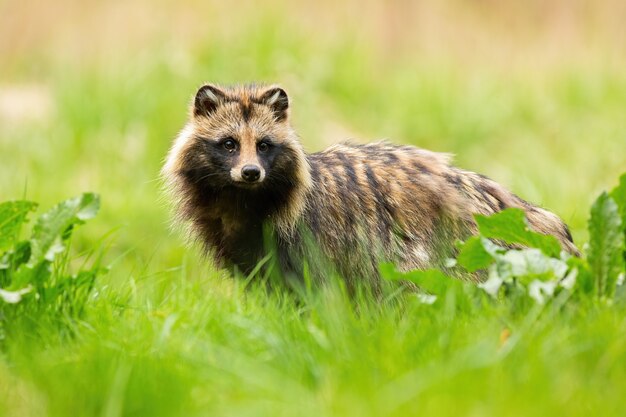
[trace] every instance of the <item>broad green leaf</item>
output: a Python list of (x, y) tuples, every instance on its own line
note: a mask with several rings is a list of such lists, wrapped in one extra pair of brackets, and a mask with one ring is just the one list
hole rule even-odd
[(618, 186), (611, 191), (610, 195), (618, 206), (620, 214), (622, 221), (622, 227), (626, 229), (626, 173), (620, 177), (620, 181)]
[(499, 275), (496, 270), (496, 265), (491, 265), (489, 269), (489, 275), (487, 280), (476, 285), (483, 290), (492, 297), (496, 297), (501, 287), (504, 283), (503, 279)]
[[(626, 173), (620, 177), (620, 181), (618, 186), (614, 189), (612, 191), (610, 195), (614, 200), (618, 206), (622, 222), (622, 228), (624, 233), (624, 237), (626, 240)], [(626, 249), (623, 254), (625, 272), (626, 270)]]
[(614, 200), (604, 191), (594, 203), (591, 209), (591, 216), (589, 222), (589, 232), (590, 236), (588, 260), (595, 284), (596, 295), (610, 297), (614, 294), (617, 278), (623, 268), (623, 252), (624, 236), (618, 207)]
[(33, 266), (23, 265), (13, 273), (11, 282), (9, 287), (10, 289), (21, 288), (29, 285), (33, 285), (38, 288), (43, 287), (48, 281), (49, 283), (52, 273), (51, 263), (47, 262), (40, 262)]
[(544, 281), (556, 278), (560, 279), (564, 277), (568, 269), (567, 262), (547, 256), (538, 249), (530, 248), (532, 249), (512, 250), (508, 250), (505, 254), (498, 256), (498, 262), (510, 265), (510, 271), (511, 275), (518, 278), (522, 278), (522, 282), (527, 283), (528, 278), (539, 278)]
[(29, 293), (33, 288), (29, 286), (15, 291), (8, 291), (0, 288), (0, 299), (7, 303), (11, 304), (15, 304), (21, 301), (23, 295)]
[(11, 201), (0, 204), (0, 251), (8, 249), (12, 246), (22, 225), (26, 220), (27, 215), (37, 207), (36, 203), (28, 201)]
[(556, 281), (542, 281), (536, 279), (529, 283), (528, 288), (528, 295), (536, 301), (537, 303), (542, 304), (548, 299), (553, 296), (558, 285)]
[(567, 261), (568, 267), (572, 270), (576, 270), (577, 272), (575, 290), (581, 292), (585, 294), (590, 294), (594, 292), (594, 281), (593, 276), (589, 268), (588, 260), (576, 257), (570, 257)]
[(96, 215), (99, 208), (99, 198), (96, 194), (90, 193), (85, 193), (80, 196), (67, 200), (57, 205), (50, 210), (39, 217), (36, 221), (31, 239), (31, 256), (28, 265), (32, 267), (43, 260), (53, 261), (56, 255), (64, 250), (65, 246), (64, 241), (68, 238), (73, 226), (81, 223), (85, 220), (92, 218)]
[(482, 238), (479, 236), (472, 236), (461, 246), (460, 251), (457, 257), (457, 263), (468, 271), (470, 272), (474, 272), (478, 270), (485, 269), (494, 261), (494, 257), (486, 250), (482, 242)]
[(484, 237), (503, 241), (508, 244), (518, 244), (529, 247), (541, 249), (546, 255), (558, 257), (561, 250), (558, 240), (553, 236), (546, 235), (532, 231), (529, 227), (523, 210), (515, 208), (509, 208), (490, 216), (476, 214), (475, 218), (480, 234)]
[(410, 281), (416, 284), (423, 290), (435, 295), (440, 295), (445, 293), (451, 286), (461, 286), (461, 281), (455, 278), (449, 276), (440, 270), (436, 269), (422, 270), (415, 270), (407, 272), (401, 272), (397, 271), (392, 263), (383, 263), (378, 267), (382, 277), (389, 280), (401, 280)]
[(17, 270), (24, 263), (28, 262), (31, 253), (30, 248), (30, 241), (22, 241), (15, 243), (12, 249), (4, 253), (0, 258), (0, 270), (5, 269)]
[(383, 262), (379, 264), (379, 272), (382, 278), (385, 279), (389, 280), (393, 280), (402, 279), (397, 276), (402, 275), (402, 274), (396, 270), (395, 266), (393, 263), (389, 262)]

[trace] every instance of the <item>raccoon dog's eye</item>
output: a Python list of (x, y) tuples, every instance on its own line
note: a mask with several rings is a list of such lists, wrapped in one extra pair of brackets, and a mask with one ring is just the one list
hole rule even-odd
[(222, 145), (227, 151), (232, 152), (236, 149), (236, 142), (231, 138), (227, 138), (222, 144)]
[(262, 152), (267, 152), (270, 148), (270, 144), (264, 141), (260, 142), (259, 142), (257, 146), (258, 151), (264, 153)]

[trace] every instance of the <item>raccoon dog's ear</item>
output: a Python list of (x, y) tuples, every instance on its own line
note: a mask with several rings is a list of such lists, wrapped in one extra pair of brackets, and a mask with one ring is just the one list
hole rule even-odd
[(214, 112), (226, 99), (226, 94), (216, 86), (208, 84), (201, 87), (196, 94), (194, 102), (194, 116), (208, 116)]
[(281, 121), (287, 118), (287, 112), (289, 105), (289, 100), (286, 92), (281, 88), (277, 87), (273, 87), (266, 91), (260, 98), (260, 102), (263, 104), (268, 106), (273, 112), (277, 120)]

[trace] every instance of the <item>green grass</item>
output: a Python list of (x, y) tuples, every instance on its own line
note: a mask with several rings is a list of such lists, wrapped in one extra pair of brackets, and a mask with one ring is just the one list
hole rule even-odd
[[(433, 57), (421, 49), (387, 50), (376, 43), (380, 34), (369, 25), (366, 36), (351, 23), (327, 30), (300, 24), (292, 10), (277, 1), (263, 11), (244, 7), (234, 21), (218, 18), (213, 6), (195, 5), (200, 21), (210, 27), (202, 36), (179, 39), (165, 22), (138, 46), (132, 43), (132, 25), (127, 20), (115, 30), (128, 31), (129, 43), (98, 43), (99, 32), (69, 32), (94, 46), (80, 50), (58, 30), (50, 35), (55, 41), (2, 57), (0, 88), (36, 83), (53, 105), (44, 116), (32, 119), (31, 111), (11, 119), (0, 114), (0, 201), (24, 199), (40, 202), (39, 215), (58, 202), (89, 190), (102, 197), (99, 215), (75, 231), (64, 267), (76, 273), (89, 255), (103, 251), (111, 272), (98, 277), (81, 315), (53, 312), (50, 319), (17, 323), (0, 343), (0, 416), (103, 416), (300, 415), (304, 416), (457, 415), (624, 415), (626, 376), (626, 309), (622, 293), (612, 303), (579, 301), (541, 305), (507, 299), (463, 307), (449, 297), (432, 307), (389, 291), (381, 302), (365, 296), (350, 301), (339, 287), (312, 292), (299, 299), (280, 293), (268, 293), (254, 283), (248, 288), (215, 268), (169, 229), (168, 209), (159, 187), (158, 172), (169, 143), (186, 119), (187, 105), (196, 87), (204, 81), (233, 82), (260, 80), (282, 83), (292, 97), (294, 122), (308, 151), (351, 137), (366, 141), (383, 138), (456, 154), (457, 165), (486, 174), (524, 197), (557, 212), (571, 227), (579, 247), (590, 241), (587, 225), (592, 203), (601, 190), (611, 190), (625, 168), (626, 130), (626, 77), (622, 67), (594, 48), (588, 55), (543, 66), (501, 65), (505, 49), (496, 36), (491, 37), (501, 56), (460, 59), (452, 50)], [(543, 57), (522, 41), (519, 54), (538, 62)], [(177, 16), (172, 5), (158, 4)]]
[[(90, 303), (86, 317), (75, 325), (72, 339), (59, 337), (55, 332), (20, 336), (9, 342), (1, 380), (0, 400), (8, 415), (305, 415), (405, 415), (431, 412), (440, 415), (548, 415), (560, 410), (572, 415), (621, 415), (626, 354), (624, 304), (559, 311), (551, 305), (517, 310), (507, 302), (459, 312), (451, 302), (438, 307), (424, 305), (411, 298), (393, 298), (381, 303), (359, 298), (357, 311), (339, 289), (311, 294), (302, 305), (286, 295), (268, 294), (254, 286), (246, 291), (235, 283), (216, 276), (190, 280), (185, 269), (131, 282), (125, 292), (102, 288)], [(504, 329), (511, 331), (510, 339), (502, 341)]]

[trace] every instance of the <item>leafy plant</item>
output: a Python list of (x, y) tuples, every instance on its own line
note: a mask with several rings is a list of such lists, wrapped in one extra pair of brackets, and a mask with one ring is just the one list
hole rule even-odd
[(11, 201), (0, 204), (0, 327), (19, 318), (40, 317), (42, 313), (51, 317), (60, 315), (73, 317), (79, 314), (93, 287), (94, 280), (103, 270), (97, 261), (90, 267), (81, 269), (73, 275), (68, 270), (71, 264), (69, 250), (71, 236), (75, 228), (96, 215), (99, 208), (99, 198), (96, 194), (86, 193), (77, 197), (63, 201), (37, 218), (32, 228), (30, 238), (23, 240), (19, 238), (21, 230), (28, 222), (28, 216), (37, 208), (37, 204), (29, 201)]
[[(621, 220), (625, 243), (626, 243), (626, 173), (620, 177), (620, 181), (618, 186), (610, 193), (610, 197), (615, 201), (618, 206), (619, 211)], [(626, 264), (626, 247), (623, 254), (624, 261)]]
[(624, 235), (621, 227), (622, 223), (619, 213), (619, 208), (613, 199), (606, 192), (601, 194), (592, 207), (589, 225), (590, 239), (588, 257), (588, 267), (593, 277), (594, 284), (591, 291), (601, 297), (613, 297), (618, 277), (624, 271), (623, 254)]
[[(465, 273), (481, 278), (476, 286), (493, 297), (500, 297), (515, 294), (524, 294), (542, 304), (563, 291), (595, 300), (612, 300), (618, 287), (623, 283), (626, 270), (625, 238), (626, 234), (626, 174), (621, 177), (619, 186), (610, 193), (603, 192), (592, 206), (588, 225), (590, 238), (586, 256), (582, 258), (573, 257), (561, 249), (556, 238), (531, 231), (522, 210), (511, 208), (490, 216), (475, 215), (478, 233), (459, 245), (458, 255), (448, 263), (448, 267), (456, 267)], [(388, 263), (380, 266), (381, 275), (387, 279), (412, 281), (430, 296), (441, 297), (451, 290), (459, 294), (459, 282), (440, 270), (397, 272)], [(472, 294), (467, 285), (474, 285), (469, 280), (462, 294)], [(429, 302), (433, 302), (432, 298), (423, 298)]]

